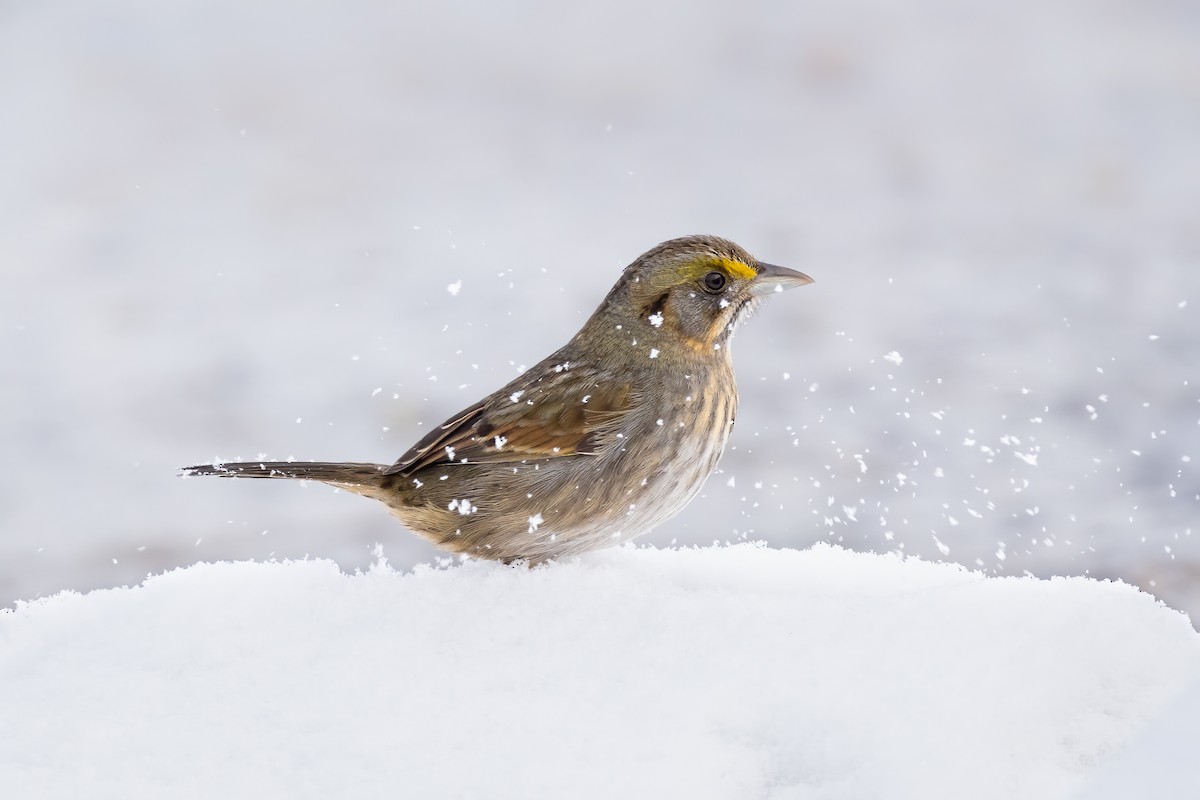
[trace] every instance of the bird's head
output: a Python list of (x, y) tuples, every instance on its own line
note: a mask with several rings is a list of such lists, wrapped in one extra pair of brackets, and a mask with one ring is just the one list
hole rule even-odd
[(653, 330), (656, 339), (664, 338), (688, 348), (703, 352), (723, 349), (741, 319), (767, 295), (813, 282), (810, 277), (798, 271), (761, 262), (733, 242), (713, 236), (699, 235), (669, 240), (644, 253), (626, 268), (601, 309), (610, 308), (627, 320), (639, 320)]

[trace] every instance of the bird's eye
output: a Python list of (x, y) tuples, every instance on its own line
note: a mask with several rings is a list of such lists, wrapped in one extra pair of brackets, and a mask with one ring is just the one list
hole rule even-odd
[(724, 274), (718, 271), (713, 271), (706, 274), (703, 279), (704, 288), (711, 293), (716, 293), (721, 291), (725, 288), (726, 282), (726, 278)]

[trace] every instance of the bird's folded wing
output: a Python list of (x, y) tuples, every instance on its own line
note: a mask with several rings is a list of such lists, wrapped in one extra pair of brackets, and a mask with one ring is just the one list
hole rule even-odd
[(604, 380), (586, 368), (573, 367), (538, 379), (519, 380), (458, 414), (425, 436), (387, 470), (387, 474), (409, 474), (425, 467), (442, 464), (516, 462), (598, 453), (616, 441), (621, 421), (633, 406), (635, 387), (626, 380)]

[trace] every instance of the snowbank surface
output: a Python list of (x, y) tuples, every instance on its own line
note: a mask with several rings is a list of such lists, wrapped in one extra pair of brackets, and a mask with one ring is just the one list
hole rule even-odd
[(820, 547), (803, 552), (742, 546), (673, 552), (628, 548), (528, 571), (478, 562), (401, 574), (384, 565), (351, 577), (327, 561), (203, 564), (152, 578), (139, 588), (60, 594), (0, 615), (0, 781), (7, 797), (353, 797), (790, 798), (1069, 797), (1163, 711), (1200, 669), (1200, 639), (1184, 617), (1127, 585), (1081, 579), (990, 578), (952, 566)]

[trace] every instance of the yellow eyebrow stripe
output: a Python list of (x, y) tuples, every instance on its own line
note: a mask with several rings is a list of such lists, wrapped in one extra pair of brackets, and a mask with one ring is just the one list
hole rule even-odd
[(732, 276), (744, 280), (752, 280), (757, 277), (757, 272), (749, 266), (739, 261), (726, 258), (719, 258), (715, 260), (721, 266)]
[(732, 278), (741, 280), (750, 281), (754, 280), (758, 274), (754, 268), (738, 260), (721, 256), (709, 255), (686, 263), (676, 275), (686, 280), (701, 280), (705, 274), (715, 269), (722, 269)]

